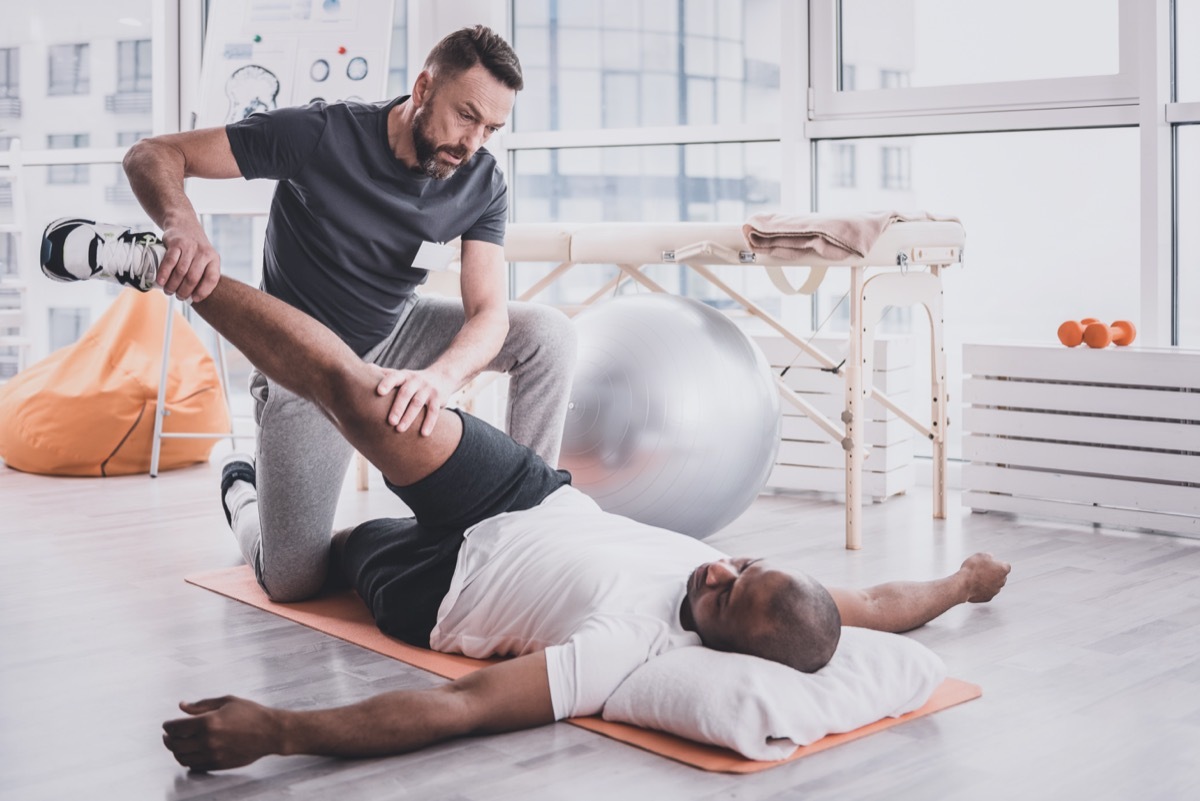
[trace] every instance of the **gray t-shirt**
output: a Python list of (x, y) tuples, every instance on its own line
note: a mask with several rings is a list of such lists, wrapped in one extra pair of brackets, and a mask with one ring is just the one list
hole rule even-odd
[(387, 140), (387, 113), (405, 97), (384, 103), (319, 102), (252, 115), (226, 127), (235, 159), (244, 177), (278, 179), (266, 232), (263, 286), (266, 291), (315, 317), (334, 331), (361, 356), (391, 332), (407, 297), (426, 279), (427, 271), (410, 266), (422, 242), (445, 243), (457, 237), (503, 245), (507, 208), (507, 188), (494, 156), (482, 148), (449, 178), (441, 181), (412, 171), (396, 158)]

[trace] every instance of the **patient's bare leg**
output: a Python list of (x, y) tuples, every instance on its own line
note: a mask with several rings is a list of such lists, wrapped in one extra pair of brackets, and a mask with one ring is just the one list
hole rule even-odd
[(336, 425), (349, 442), (397, 486), (407, 486), (431, 474), (449, 458), (461, 439), (462, 423), (457, 414), (441, 414), (431, 435), (421, 437), (418, 424), (401, 433), (387, 424), (387, 415), (394, 398), (376, 393), (383, 369), (363, 361), (329, 329), (299, 310), (252, 287), (223, 276), (209, 296), (192, 307), (270, 379), (314, 403)]
[(991, 554), (977, 553), (967, 559), (954, 574), (937, 580), (921, 582), (892, 582), (861, 590), (829, 588), (841, 615), (843, 625), (895, 632), (907, 631), (921, 626), (961, 603), (983, 603), (991, 600), (1004, 586), (1011, 566), (994, 558)]

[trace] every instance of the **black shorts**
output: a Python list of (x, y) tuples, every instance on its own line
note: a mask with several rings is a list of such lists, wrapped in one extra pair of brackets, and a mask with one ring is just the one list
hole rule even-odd
[(529, 448), (519, 445), (506, 434), (468, 414), (455, 409), (463, 423), (463, 438), (447, 462), (421, 481), (405, 487), (387, 486), (415, 513), (413, 518), (371, 520), (356, 527), (347, 539), (343, 553), (343, 569), (356, 591), (369, 607), (380, 631), (414, 645), (427, 647), (440, 603), (448, 591), (466, 529), (500, 513), (530, 509), (571, 480), (569, 473), (551, 468)]

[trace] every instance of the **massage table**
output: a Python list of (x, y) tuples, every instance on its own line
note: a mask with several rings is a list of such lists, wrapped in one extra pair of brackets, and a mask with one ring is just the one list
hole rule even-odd
[[(865, 401), (871, 397), (933, 443), (933, 518), (945, 519), (947, 397), (941, 269), (961, 262), (965, 233), (961, 224), (953, 221), (893, 222), (862, 259), (829, 261), (813, 257), (801, 263), (778, 261), (750, 251), (739, 223), (680, 223), (510, 224), (507, 229), (505, 249), (507, 260), (518, 265), (532, 262), (554, 264), (551, 270), (516, 299), (530, 301), (578, 264), (615, 265), (616, 275), (583, 302), (584, 307), (610, 295), (622, 282), (633, 281), (653, 292), (669, 291), (644, 273), (645, 266), (663, 264), (685, 265), (828, 370), (843, 377), (845, 406), (839, 420), (831, 420), (776, 377), (780, 397), (810, 418), (845, 451), (846, 548), (861, 549), (862, 467), (867, 454), (864, 441)], [(850, 330), (848, 355), (842, 366), (720, 278), (710, 268), (715, 265), (735, 265), (754, 270), (765, 269), (781, 292), (813, 293), (830, 267), (850, 270)], [(886, 306), (908, 306), (922, 304), (931, 318), (931, 417), (927, 426), (871, 385), (874, 330)], [(801, 287), (792, 287), (781, 267), (808, 267), (808, 278)]]

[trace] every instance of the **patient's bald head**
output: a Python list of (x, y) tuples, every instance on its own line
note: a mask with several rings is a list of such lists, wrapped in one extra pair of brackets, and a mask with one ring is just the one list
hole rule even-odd
[(829, 662), (840, 638), (841, 622), (837, 607), (828, 591), (807, 574), (774, 569), (761, 560), (739, 558), (707, 563), (694, 570), (687, 582), (687, 597), (681, 609), (681, 618), (686, 628), (697, 632), (706, 646), (719, 650), (751, 654), (784, 664), (806, 673), (815, 672)]

